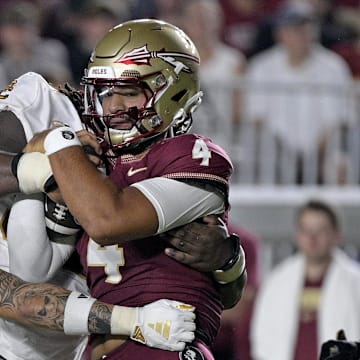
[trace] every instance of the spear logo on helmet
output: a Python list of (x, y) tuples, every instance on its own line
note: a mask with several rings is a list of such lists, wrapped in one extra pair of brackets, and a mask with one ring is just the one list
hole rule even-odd
[(163, 49), (158, 51), (149, 51), (146, 45), (134, 49), (124, 54), (114, 62), (117, 63), (121, 63), (127, 65), (150, 65), (150, 58), (159, 58), (173, 66), (175, 69), (179, 64), (179, 63), (183, 65), (181, 70), (185, 72), (191, 72), (190, 68), (184, 64), (176, 60), (175, 58), (185, 58), (193, 61), (199, 64), (199, 58), (188, 54), (177, 52), (167, 52)]

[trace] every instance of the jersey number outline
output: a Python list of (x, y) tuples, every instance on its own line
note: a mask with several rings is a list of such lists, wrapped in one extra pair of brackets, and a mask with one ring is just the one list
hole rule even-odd
[(104, 246), (100, 245), (90, 238), (89, 240), (87, 254), (87, 267), (103, 267), (104, 271), (107, 276), (105, 280), (106, 283), (117, 284), (121, 282), (122, 276), (120, 271), (120, 267), (125, 265), (124, 249), (118, 245), (112, 245)]
[(200, 165), (205, 166), (209, 166), (209, 160), (211, 157), (211, 152), (203, 139), (196, 139), (192, 151), (192, 158), (195, 159), (202, 159)]
[(17, 82), (17, 80), (15, 79), (3, 89), (0, 89), (0, 100), (2, 100), (7, 99), (9, 95), (8, 93), (12, 91)]

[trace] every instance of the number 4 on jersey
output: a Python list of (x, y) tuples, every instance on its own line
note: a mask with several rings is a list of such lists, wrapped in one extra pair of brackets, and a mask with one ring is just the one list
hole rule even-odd
[(122, 276), (119, 267), (120, 267), (125, 265), (125, 261), (123, 248), (117, 245), (102, 246), (98, 244), (90, 238), (89, 241), (87, 256), (87, 263), (88, 267), (103, 267), (105, 272), (107, 276), (105, 282), (113, 284), (118, 284), (122, 280)]
[(211, 152), (207, 146), (204, 140), (200, 139), (197, 139), (192, 150), (192, 158), (195, 159), (202, 159), (200, 165), (207, 166), (209, 166), (209, 160), (211, 157)]

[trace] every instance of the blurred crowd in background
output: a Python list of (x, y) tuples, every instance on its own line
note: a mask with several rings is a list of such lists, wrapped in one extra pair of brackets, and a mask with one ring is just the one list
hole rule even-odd
[(357, 80), (360, 76), (360, 2), (352, 0), (92, 0), (0, 0), (0, 87), (4, 88), (16, 77), (27, 71), (36, 71), (55, 85), (67, 82), (78, 88), (90, 54), (98, 40), (113, 26), (126, 20), (147, 17), (161, 19), (177, 25), (190, 35), (198, 48), (201, 58), (201, 78), (205, 105), (196, 113), (193, 130), (211, 137), (231, 152), (235, 165), (234, 182), (245, 184), (328, 184), (345, 185), (358, 184), (360, 180), (359, 137), (359, 109), (356, 101), (360, 94)]
[[(78, 84), (90, 52), (98, 40), (113, 26), (125, 20), (147, 17), (162, 19), (184, 28), (193, 37), (196, 44), (202, 51), (203, 62), (206, 63), (212, 52), (207, 41), (208, 31), (217, 33), (214, 43), (218, 41), (238, 51), (239, 64), (245, 59), (249, 59), (272, 46), (275, 42), (273, 32), (277, 18), (283, 9), (290, 6), (311, 15), (319, 28), (319, 43), (341, 55), (347, 62), (354, 78), (360, 77), (360, 2), (355, 0), (208, 0), (204, 3), (216, 3), (220, 8), (213, 14), (215, 22), (204, 16), (201, 5), (196, 4), (203, 2), (184, 0), (89, 0), (0, 0), (1, 17), (0, 21), (1, 31), (0, 45), (1, 85), (27, 70), (37, 70), (56, 82), (66, 80)], [(200, 38), (206, 43), (201, 44)]]

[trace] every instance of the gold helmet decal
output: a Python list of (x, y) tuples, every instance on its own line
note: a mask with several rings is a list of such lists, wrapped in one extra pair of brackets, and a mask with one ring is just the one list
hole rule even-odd
[(149, 51), (146, 44), (140, 48), (136, 48), (128, 52), (123, 54), (119, 59), (114, 62), (121, 63), (127, 65), (150, 65), (150, 58), (157, 58), (161, 59), (171, 65), (175, 68), (181, 64), (182, 64), (181, 70), (187, 72), (191, 72), (190, 68), (184, 64), (176, 60), (176, 58), (185, 58), (199, 63), (199, 58), (185, 53), (173, 52), (167, 52), (163, 50), (155, 51)]

